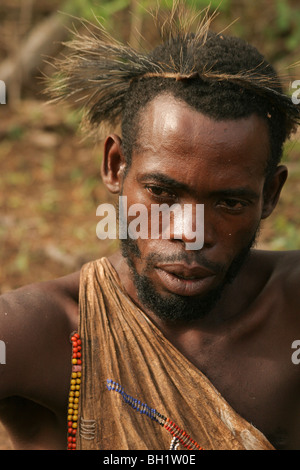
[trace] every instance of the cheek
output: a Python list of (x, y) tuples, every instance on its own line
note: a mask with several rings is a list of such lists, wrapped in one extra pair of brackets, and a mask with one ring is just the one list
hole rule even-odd
[(258, 233), (260, 222), (260, 218), (258, 217), (250, 220), (248, 219), (244, 223), (238, 222), (232, 222), (225, 232), (224, 230), (222, 237), (224, 245), (223, 243), (224, 250), (228, 249), (228, 252), (233, 259), (236, 254), (243, 250), (251, 244), (253, 243)]
[(210, 222), (207, 219), (204, 228), (207, 246), (212, 246), (214, 245), (218, 252), (224, 256), (226, 252), (229, 258), (234, 257), (236, 253), (237, 253), (251, 243), (259, 228), (261, 219), (261, 212), (260, 205), (250, 210), (246, 210), (244, 214), (213, 217)]

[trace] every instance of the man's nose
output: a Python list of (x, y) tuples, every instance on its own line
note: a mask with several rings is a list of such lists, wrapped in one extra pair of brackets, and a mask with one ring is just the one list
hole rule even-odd
[(198, 250), (202, 248), (204, 244), (204, 233), (205, 229), (204, 224), (204, 204), (184, 204), (177, 207), (173, 214), (173, 218), (170, 229), (170, 238), (174, 240), (181, 240), (184, 242), (186, 250)]

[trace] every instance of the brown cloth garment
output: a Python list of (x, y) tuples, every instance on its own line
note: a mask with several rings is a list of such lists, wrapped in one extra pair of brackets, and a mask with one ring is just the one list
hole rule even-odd
[[(205, 376), (170, 343), (161, 332), (131, 300), (122, 286), (117, 274), (107, 259), (104, 258), (84, 265), (81, 272), (80, 291), (80, 312), (79, 331), (82, 341), (82, 382), (80, 394), (77, 449), (122, 450), (169, 450), (173, 436), (166, 428), (131, 406), (127, 395), (138, 400), (150, 408), (139, 406), (146, 411), (153, 407), (161, 415), (168, 418), (206, 450), (270, 450), (274, 449), (261, 432), (243, 419), (231, 408)], [(119, 391), (109, 390), (107, 380), (115, 382)], [(185, 450), (181, 442), (177, 450)]]

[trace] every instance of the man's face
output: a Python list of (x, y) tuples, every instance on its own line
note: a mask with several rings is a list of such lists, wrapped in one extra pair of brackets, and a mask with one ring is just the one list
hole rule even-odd
[(185, 233), (175, 233), (177, 229), (171, 230), (169, 239), (122, 240), (122, 251), (130, 267), (140, 303), (162, 319), (175, 320), (185, 320), (197, 318), (208, 313), (220, 297), (224, 286), (233, 279), (252, 246), (262, 217), (266, 162), (269, 155), (269, 139), (267, 127), (263, 120), (254, 115), (248, 118), (231, 121), (215, 121), (201, 114), (171, 96), (162, 95), (153, 100), (143, 112), (131, 165), (123, 182), (122, 195), (127, 197), (128, 206), (138, 203), (146, 206), (150, 218), (152, 204), (181, 204), (204, 205), (204, 244), (201, 250), (186, 250)]

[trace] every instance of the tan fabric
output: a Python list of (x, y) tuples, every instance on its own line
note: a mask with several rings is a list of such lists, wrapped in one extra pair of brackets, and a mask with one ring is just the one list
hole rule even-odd
[[(204, 375), (179, 352), (163, 335), (160, 331), (130, 299), (123, 288), (115, 271), (107, 259), (104, 258), (83, 266), (81, 274), (80, 297), (80, 317), (79, 332), (82, 339), (83, 365), (79, 412), (78, 449), (127, 450), (168, 450), (173, 436), (158, 423), (134, 409), (125, 402), (121, 393), (109, 390), (107, 386), (107, 378), (121, 385), (126, 393), (155, 409), (162, 415), (169, 418), (178, 426), (183, 429), (204, 449), (227, 450), (254, 449), (270, 450), (274, 448), (259, 431), (239, 416), (227, 403)], [(178, 449), (185, 449), (181, 444)]]

